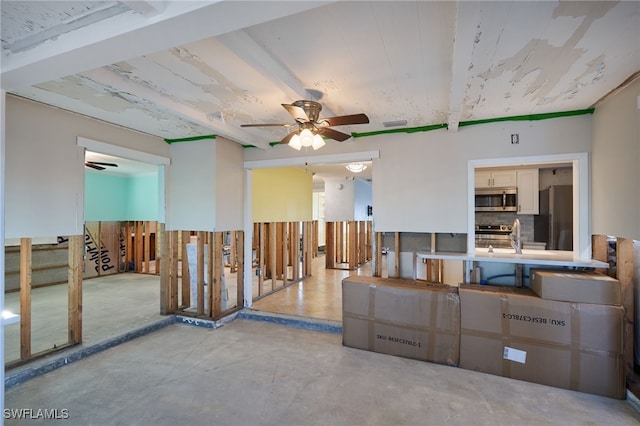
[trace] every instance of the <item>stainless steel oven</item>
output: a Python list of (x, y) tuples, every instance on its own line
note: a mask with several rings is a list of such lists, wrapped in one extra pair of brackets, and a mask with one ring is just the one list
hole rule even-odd
[(487, 248), (491, 246), (495, 248), (511, 248), (511, 240), (510, 236), (512, 232), (512, 225), (508, 224), (501, 224), (499, 225), (475, 225), (475, 246), (481, 248)]

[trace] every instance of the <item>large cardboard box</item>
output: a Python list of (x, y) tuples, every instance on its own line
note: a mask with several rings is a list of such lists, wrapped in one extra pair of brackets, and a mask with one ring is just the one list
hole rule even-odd
[(460, 303), (456, 287), (424, 284), (412, 285), (401, 279), (353, 276), (344, 279), (342, 283), (343, 311), (343, 345), (351, 347), (381, 353), (450, 365), (457, 365), (459, 361)]
[(461, 323), (460, 364), (463, 368), (526, 381), (621, 399), (625, 397), (625, 388), (623, 350), (623, 328), (624, 308), (620, 306), (563, 302), (541, 299), (528, 289), (473, 285), (461, 285), (459, 290), (461, 305)]
[(530, 287), (537, 295), (544, 299), (572, 302), (618, 305), (622, 305), (621, 286), (618, 280), (605, 274), (590, 272), (532, 269), (530, 273), (531, 279)]

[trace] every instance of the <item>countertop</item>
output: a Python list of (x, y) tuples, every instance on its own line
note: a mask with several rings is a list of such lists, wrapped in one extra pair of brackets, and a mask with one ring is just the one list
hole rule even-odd
[(494, 253), (489, 253), (487, 248), (476, 248), (474, 253), (433, 252), (423, 251), (417, 251), (415, 254), (416, 258), (453, 260), (474, 261), (484, 261), (535, 265), (558, 266), (586, 267), (591, 268), (609, 268), (608, 263), (590, 259), (581, 259), (574, 256), (573, 252), (548, 250), (524, 249), (522, 254), (515, 254), (514, 249), (494, 249)]

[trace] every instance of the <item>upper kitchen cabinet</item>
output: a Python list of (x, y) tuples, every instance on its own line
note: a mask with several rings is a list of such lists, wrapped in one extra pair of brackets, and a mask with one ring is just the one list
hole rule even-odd
[(517, 214), (526, 214), (535, 215), (539, 214), (539, 172), (537, 168), (533, 169), (521, 169), (517, 170), (518, 207)]
[(474, 174), (475, 176), (475, 188), (505, 187), (513, 187), (517, 186), (517, 174), (515, 170), (500, 170), (490, 171), (476, 170)]

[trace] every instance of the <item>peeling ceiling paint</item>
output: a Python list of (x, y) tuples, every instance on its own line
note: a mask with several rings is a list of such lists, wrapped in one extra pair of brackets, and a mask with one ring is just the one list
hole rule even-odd
[[(218, 133), (239, 143), (266, 147), (289, 132), (285, 127), (241, 128), (242, 123), (294, 123), (281, 104), (301, 99), (321, 100), (323, 117), (364, 112), (370, 117), (370, 124), (340, 127), (339, 131), (365, 133), (383, 130), (383, 121), (407, 120), (407, 128), (447, 124), (453, 132), (459, 122), (517, 115), (541, 114), (587, 109), (640, 69), (640, 2), (587, 1), (441, 2), (416, 1), (260, 2), (166, 2), (147, 13), (125, 1), (73, 1), (63, 2), (1, 1), (3, 66), (21, 70), (26, 77), (73, 63), (75, 72), (10, 89), (12, 93), (164, 138), (177, 139)], [(206, 27), (220, 31), (214, 36), (176, 44), (174, 28), (200, 29), (206, 15)], [(117, 60), (103, 63), (102, 57), (130, 46), (146, 46), (152, 41), (162, 47), (138, 56), (120, 55)], [(94, 44), (73, 35), (107, 22), (112, 33)], [(134, 31), (125, 25), (134, 16), (142, 22)], [(271, 15), (258, 21), (253, 15)], [(83, 52), (71, 61), (71, 52)], [(246, 14), (249, 6), (255, 14)]]

